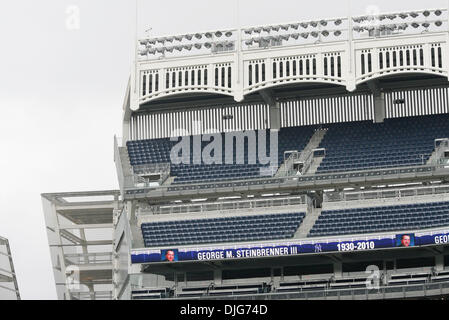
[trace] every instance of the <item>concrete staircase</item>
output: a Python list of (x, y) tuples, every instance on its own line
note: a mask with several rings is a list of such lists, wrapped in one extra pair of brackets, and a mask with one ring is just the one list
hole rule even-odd
[(305, 150), (309, 150), (312, 151), (317, 148), (318, 148), (321, 142), (326, 134), (328, 130), (329, 129), (318, 129), (314, 134), (305, 149)]
[(302, 223), (298, 229), (294, 236), (294, 238), (305, 239), (316, 222), (321, 214), (322, 210), (321, 208), (316, 208), (310, 207)]
[(325, 157), (323, 156), (321, 157), (316, 157), (314, 158), (312, 163), (309, 168), (305, 173), (306, 174), (312, 175), (315, 174)]
[(449, 149), (449, 141), (448, 141), (445, 139), (443, 139), (440, 143), (435, 149), (431, 155), (429, 159), (426, 164), (429, 165), (434, 165), (440, 163), (442, 158), (444, 158), (444, 153), (448, 151)]
[(435, 164), (437, 162), (439, 155), (438, 150), (434, 150), (426, 164), (429, 165)]
[(174, 181), (176, 177), (172, 176), (169, 177), (164, 181), (162, 185), (164, 186), (171, 185)]
[(286, 162), (282, 163), (275, 175), (276, 178), (283, 177), (287, 175), (286, 168), (286, 163), (289, 161), (287, 160)]
[[(286, 176), (291, 169), (294, 161), (302, 162), (306, 165), (311, 161), (313, 161), (313, 150), (318, 148), (322, 140), (327, 132), (327, 129), (318, 129), (313, 134), (305, 148), (300, 152), (299, 156), (292, 155), (281, 165), (276, 174), (275, 177), (279, 177)], [(305, 167), (305, 171), (303, 174), (309, 173), (311, 167)]]
[(315, 132), (307, 147), (309, 147), (309, 153), (308, 157), (309, 164), (305, 163), (306, 166), (304, 172), (303, 170), (303, 174), (314, 174), (324, 158), (325, 157), (313, 157), (313, 150), (317, 149), (322, 141), (328, 130), (326, 129), (320, 129)]

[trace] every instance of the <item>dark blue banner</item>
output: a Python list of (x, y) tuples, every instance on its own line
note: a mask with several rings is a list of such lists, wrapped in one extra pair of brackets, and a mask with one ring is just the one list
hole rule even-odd
[(305, 254), (331, 252), (342, 252), (365, 251), (388, 248), (401, 247), (410, 247), (428, 245), (436, 245), (449, 243), (449, 233), (446, 231), (427, 234), (416, 235), (413, 233), (408, 233), (392, 235), (380, 236), (375, 239), (367, 240), (344, 240), (333, 242), (329, 242), (322, 240), (318, 240), (313, 242), (307, 241), (300, 241), (296, 244), (291, 242), (275, 244), (255, 244), (247, 245), (237, 248), (231, 245), (214, 248), (190, 248), (186, 249), (178, 248), (165, 248), (161, 250), (145, 249), (133, 250), (131, 254), (132, 263), (148, 263), (186, 261), (205, 261), (239, 259), (245, 259), (265, 257), (290, 256)]

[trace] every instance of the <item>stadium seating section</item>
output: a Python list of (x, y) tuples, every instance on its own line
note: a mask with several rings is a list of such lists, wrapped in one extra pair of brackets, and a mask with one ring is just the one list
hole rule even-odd
[(249, 241), (278, 240), (292, 238), (302, 222), (306, 213), (290, 213), (288, 214), (274, 214), (268, 215), (246, 216), (180, 221), (143, 223), (141, 227), (146, 248), (148, 247), (178, 245), (201, 244)]
[[(322, 173), (418, 165), (426, 163), (434, 150), (434, 139), (449, 137), (449, 120), (448, 115), (434, 115), (428, 116), (393, 119), (387, 119), (384, 123), (362, 122), (343, 123), (326, 125), (329, 129), (319, 147), (326, 149), (326, 155), (316, 173)], [(253, 164), (248, 164), (247, 142), (245, 142), (244, 155), (237, 160), (235, 154), (231, 164), (226, 164), (225, 139), (223, 133), (222, 138), (222, 164), (207, 165), (202, 163), (194, 164), (192, 155), (188, 156), (191, 164), (171, 164), (171, 175), (176, 177), (174, 184), (182, 184), (194, 182), (209, 182), (257, 178), (267, 172), (260, 170), (268, 166), (257, 162)], [(127, 144), (130, 160), (132, 166), (156, 163), (170, 163), (170, 151), (177, 142), (169, 139), (155, 139), (151, 140), (129, 141)], [(304, 149), (318, 126), (282, 128), (279, 133), (278, 162), (279, 167), (284, 161), (284, 152)], [(267, 134), (267, 150), (269, 150), (269, 135)], [(236, 164), (238, 160), (243, 160), (244, 164)], [(202, 149), (209, 143), (202, 142)], [(191, 139), (191, 151), (195, 139)], [(275, 174), (276, 170), (268, 170), (271, 174)], [(234, 139), (234, 149), (236, 143)]]
[[(225, 152), (226, 140), (225, 135), (222, 133), (222, 164), (195, 164), (193, 154), (193, 152), (185, 159), (188, 164), (171, 164), (171, 175), (176, 177), (174, 184), (178, 184), (194, 182), (210, 182), (230, 180), (237, 180), (255, 178), (268, 175), (271, 176), (276, 173), (277, 166), (274, 170), (269, 169), (269, 165), (259, 163), (259, 161), (251, 164), (248, 160), (248, 140), (245, 138), (245, 146), (243, 156), (236, 155), (236, 151), (233, 152), (233, 159), (230, 161), (229, 154)], [(168, 139), (157, 139), (151, 140), (129, 141), (127, 144), (130, 160), (132, 166), (156, 163), (169, 163), (172, 147), (178, 142)], [(306, 127), (286, 128), (279, 131), (278, 157), (278, 165), (283, 164), (285, 151), (299, 151), (304, 149), (314, 132), (314, 127)], [(266, 135), (266, 153), (269, 154), (270, 146), (270, 141), (269, 132)], [(190, 141), (190, 150), (193, 151), (193, 142), (198, 138), (194, 137)], [(210, 143), (203, 140), (201, 150), (202, 150)], [(236, 150), (236, 141), (234, 138), (233, 145), (234, 150)], [(259, 135), (256, 132), (256, 141)], [(229, 160), (231, 164), (226, 164)], [(213, 151), (211, 156), (214, 156)]]
[[(233, 298), (240, 295), (248, 296), (276, 294), (283, 294), (308, 293), (312, 296), (317, 292), (327, 291), (332, 296), (337, 295), (339, 291), (341, 295), (352, 295), (352, 293), (366, 297), (366, 276), (353, 276), (349, 275), (342, 278), (327, 277), (305, 280), (291, 280), (281, 281), (277, 286), (272, 283), (260, 282), (256, 279), (243, 284), (238, 284), (218, 285), (214, 283), (203, 286), (195, 286), (183, 287), (176, 290), (172, 288), (144, 288), (132, 291), (132, 300), (138, 300), (162, 299), (171, 298), (201, 298), (212, 297)], [(399, 269), (397, 272), (386, 276), (386, 283), (380, 282), (381, 286), (387, 293), (409, 291), (418, 291), (423, 289), (416, 285), (427, 285), (427, 288), (438, 288), (439, 283), (448, 284), (449, 276), (449, 271), (445, 270), (441, 271), (431, 271), (411, 272)], [(316, 297), (324, 297), (321, 293)], [(369, 293), (376, 293), (374, 290)]]
[(323, 211), (310, 232), (309, 237), (367, 233), (372, 233), (389, 231), (410, 230), (421, 229), (444, 226), (449, 224), (449, 202), (436, 202), (432, 203), (428, 203), (404, 205), (348, 209), (328, 211)]
[(449, 137), (449, 117), (445, 115), (391, 119), (387, 119), (384, 123), (358, 122), (330, 125), (329, 130), (319, 147), (326, 149), (326, 156), (318, 169), (318, 173), (356, 170), (365, 169), (420, 165), (426, 163), (434, 150), (434, 139)]

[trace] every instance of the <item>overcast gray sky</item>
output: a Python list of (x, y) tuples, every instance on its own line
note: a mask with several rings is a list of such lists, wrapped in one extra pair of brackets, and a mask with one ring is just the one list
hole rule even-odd
[[(118, 187), (113, 158), (113, 134), (121, 135), (121, 109), (132, 61), (135, 24), (135, 0), (1, 0), (0, 5), (0, 133), (1, 147), (0, 234), (10, 239), (22, 299), (56, 299), (56, 294), (40, 197), (40, 193), (112, 189)], [(151, 27), (153, 36), (237, 27), (238, 22), (242, 26), (288, 22), (306, 19), (346, 16), (348, 12), (348, 0), (319, 0), (313, 1), (281, 0), (236, 0), (223, 1), (209, 0), (174, 0), (168, 1), (138, 0), (139, 10), (138, 16), (139, 34)], [(352, 14), (364, 14), (369, 6), (377, 6), (381, 12), (414, 10), (430, 8), (447, 8), (448, 0), (419, 1), (415, 0), (354, 0), (351, 8)], [(79, 29), (70, 30), (67, 23), (72, 5), (79, 9)]]

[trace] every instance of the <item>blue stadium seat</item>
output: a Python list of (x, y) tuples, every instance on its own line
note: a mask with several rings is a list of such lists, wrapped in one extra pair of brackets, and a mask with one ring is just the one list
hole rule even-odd
[(449, 115), (433, 115), (429, 116), (389, 119), (381, 123), (373, 123), (369, 121), (334, 124), (329, 126), (329, 130), (319, 146), (326, 149), (326, 155), (316, 173), (322, 173), (405, 166), (420, 165), (427, 162), (434, 150), (434, 139), (449, 137)]
[[(329, 130), (319, 146), (326, 149), (326, 155), (316, 173), (323, 173), (419, 165), (428, 161), (434, 149), (434, 139), (449, 137), (449, 118), (446, 114), (393, 119), (388, 119), (381, 123), (372, 123), (371, 121), (331, 124), (327, 126)], [(261, 169), (267, 168), (267, 164), (262, 164), (258, 161), (250, 164), (248, 152), (248, 143), (245, 139), (244, 154), (237, 157), (243, 160), (244, 164), (238, 164), (236, 155), (233, 155), (232, 164), (226, 164), (225, 160), (230, 156), (226, 154), (225, 143), (222, 144), (222, 164), (195, 164), (193, 154), (185, 155), (185, 159), (189, 164), (171, 164), (171, 175), (176, 177), (174, 184), (203, 183), (211, 183), (230, 180), (243, 180), (261, 177)], [(157, 163), (171, 163), (170, 151), (177, 142), (169, 139), (154, 139), (150, 140), (128, 141), (127, 145), (130, 161), (132, 166)], [(283, 128), (279, 131), (278, 148), (278, 167), (284, 162), (284, 151), (303, 151), (318, 126), (297, 127)], [(270, 138), (267, 132), (266, 150), (270, 150)], [(201, 149), (202, 151), (209, 142), (202, 142)], [(190, 150), (193, 150), (193, 140), (190, 138)], [(260, 142), (256, 141), (256, 150), (258, 150)], [(225, 141), (225, 136), (223, 132), (221, 141)], [(236, 150), (236, 140), (232, 145)]]
[(429, 228), (440, 227), (448, 224), (449, 218), (449, 202), (434, 202), (430, 203), (378, 207), (323, 211), (310, 232), (308, 237), (341, 235), (350, 234), (369, 233)]
[(165, 222), (143, 223), (141, 227), (144, 242), (146, 247), (151, 247), (175, 245), (185, 245), (207, 243), (218, 243), (248, 241), (260, 241), (274, 239), (288, 239), (292, 238), (305, 217), (305, 213), (248, 216), (178, 221), (175, 223)]
[[(174, 184), (198, 183), (257, 178), (261, 177), (261, 169), (268, 169), (268, 165), (260, 163), (258, 158), (255, 163), (251, 163), (248, 153), (248, 141), (245, 139), (244, 151), (244, 155), (233, 155), (232, 160), (226, 152), (225, 134), (223, 132), (222, 137), (222, 151), (221, 164), (205, 164), (202, 162), (196, 165), (193, 154), (186, 155), (187, 164), (171, 164), (171, 175), (176, 177)], [(171, 163), (170, 153), (173, 147), (178, 142), (167, 139), (153, 139), (151, 140), (128, 141), (127, 146), (131, 165), (134, 166), (157, 163)], [(287, 128), (280, 130), (278, 142), (277, 168), (284, 162), (284, 151), (303, 150), (314, 133), (315, 126)], [(266, 134), (266, 154), (270, 149), (270, 137), (268, 131)], [(256, 145), (257, 159), (259, 145), (258, 136), (256, 131)], [(202, 142), (201, 151), (207, 146), (209, 142)], [(190, 140), (190, 150), (193, 150), (193, 142), (195, 138)], [(234, 153), (236, 153), (236, 139), (233, 142)], [(226, 163), (227, 158), (231, 160), (231, 164)], [(241, 160), (242, 164), (237, 160)]]

